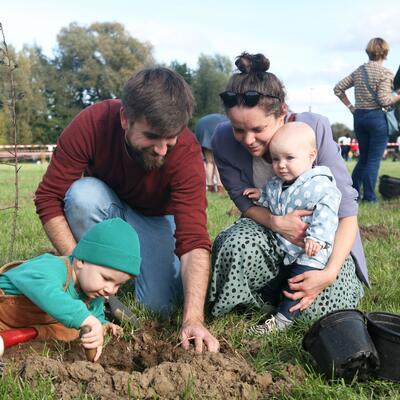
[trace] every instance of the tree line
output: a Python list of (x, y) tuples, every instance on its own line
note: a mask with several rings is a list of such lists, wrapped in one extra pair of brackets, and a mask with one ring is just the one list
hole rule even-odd
[[(17, 52), (9, 46), (10, 51), (17, 65), (15, 72), (15, 82), (17, 97), (16, 108), (19, 144), (29, 144), (54, 143), (63, 129), (79, 111), (100, 100), (120, 97), (123, 84), (134, 72), (142, 68), (159, 65), (153, 55), (153, 45), (148, 42), (142, 42), (130, 35), (122, 24), (114, 22), (100, 23), (96, 22), (87, 27), (72, 22), (68, 27), (62, 28), (57, 36), (57, 44), (52, 57), (45, 56), (39, 46), (24, 46), (22, 50)], [(192, 87), (196, 103), (195, 113), (191, 122), (192, 128), (197, 119), (206, 114), (222, 111), (218, 95), (224, 88), (232, 72), (231, 62), (226, 56), (201, 54), (198, 59), (197, 67), (192, 69), (176, 60), (169, 65), (164, 65), (180, 73)], [(0, 144), (12, 143), (10, 120), (10, 84), (4, 69), (0, 67)]]

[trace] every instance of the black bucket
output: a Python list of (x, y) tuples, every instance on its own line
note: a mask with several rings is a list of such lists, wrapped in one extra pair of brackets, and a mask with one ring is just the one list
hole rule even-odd
[(380, 361), (380, 368), (374, 373), (378, 376), (382, 378), (400, 382), (400, 315), (381, 312), (372, 312), (367, 314), (367, 327), (370, 335), (374, 343), (378, 353)]
[(357, 310), (339, 310), (326, 315), (314, 323), (303, 339), (303, 345), (304, 349), (310, 352), (327, 378), (343, 378), (350, 381), (357, 373), (359, 379), (366, 379), (379, 365), (379, 361), (376, 349), (368, 333), (363, 313)]

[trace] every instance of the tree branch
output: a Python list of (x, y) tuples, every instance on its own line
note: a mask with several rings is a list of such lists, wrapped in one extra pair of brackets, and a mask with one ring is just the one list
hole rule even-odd
[(17, 141), (18, 137), (17, 130), (16, 103), (16, 94), (14, 76), (14, 70), (18, 67), (11, 57), (8, 49), (2, 24), (0, 22), (0, 30), (2, 38), (2, 48), (0, 54), (0, 63), (6, 67), (8, 76), (8, 80), (10, 87), (9, 93), (10, 107), (10, 117), (14, 150), (12, 154), (14, 158), (14, 176), (15, 196), (13, 209), (12, 224), (8, 254), (8, 260), (10, 261), (13, 259), (14, 245), (16, 238), (17, 219), (18, 215), (19, 203), (19, 170), (17, 148)]

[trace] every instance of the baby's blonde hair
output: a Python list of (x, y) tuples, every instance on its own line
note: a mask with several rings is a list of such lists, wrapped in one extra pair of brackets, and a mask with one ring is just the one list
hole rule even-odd
[(270, 148), (274, 146), (274, 141), (275, 143), (281, 140), (292, 140), (298, 143), (301, 138), (301, 142), (307, 141), (311, 149), (316, 149), (316, 144), (315, 133), (313, 129), (307, 124), (299, 121), (289, 122), (285, 124), (280, 128), (277, 131), (272, 138), (270, 144)]

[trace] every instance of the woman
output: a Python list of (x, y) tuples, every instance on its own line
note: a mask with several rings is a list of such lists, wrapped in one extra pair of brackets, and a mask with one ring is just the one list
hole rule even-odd
[(266, 208), (255, 206), (242, 192), (249, 187), (262, 187), (272, 175), (269, 142), (277, 130), (289, 119), (307, 123), (315, 131), (318, 151), (316, 164), (330, 167), (343, 198), (339, 210), (339, 223), (331, 256), (325, 268), (319, 271), (308, 271), (289, 280), (289, 287), (293, 293), (284, 292), (287, 298), (301, 301), (290, 311), (301, 310), (305, 316), (313, 318), (337, 309), (356, 307), (363, 294), (363, 283), (368, 285), (366, 264), (357, 226), (357, 194), (351, 185), (351, 180), (337, 145), (333, 140), (329, 121), (324, 117), (310, 113), (293, 114), (288, 118), (284, 87), (276, 76), (268, 72), (269, 62), (262, 54), (252, 55), (244, 53), (235, 60), (240, 72), (231, 77), (225, 92), (220, 94), (230, 121), (219, 125), (213, 137), (213, 150), (222, 181), (230, 196), (242, 213), (242, 218), (220, 234), (214, 242), (212, 253), (213, 272), (210, 289), (213, 315), (222, 315), (240, 304), (264, 307), (262, 289), (276, 276), (283, 257), (278, 247), (274, 232), (279, 233), (289, 241), (300, 246), (304, 245), (304, 234), (307, 227), (300, 217), (312, 214), (312, 212), (297, 210), (285, 216), (274, 216)]
[[(349, 109), (354, 115), (354, 131), (359, 144), (359, 159), (352, 173), (353, 185), (364, 202), (376, 202), (375, 186), (381, 161), (389, 139), (387, 121), (382, 107), (388, 107), (399, 101), (400, 95), (392, 96), (393, 84), (393, 74), (382, 65), (387, 56), (389, 49), (387, 42), (380, 38), (372, 38), (367, 45), (366, 52), (369, 58), (369, 62), (360, 66), (351, 74), (339, 82), (334, 89), (334, 93)], [(355, 107), (350, 102), (344, 91), (354, 86), (355, 93)]]

